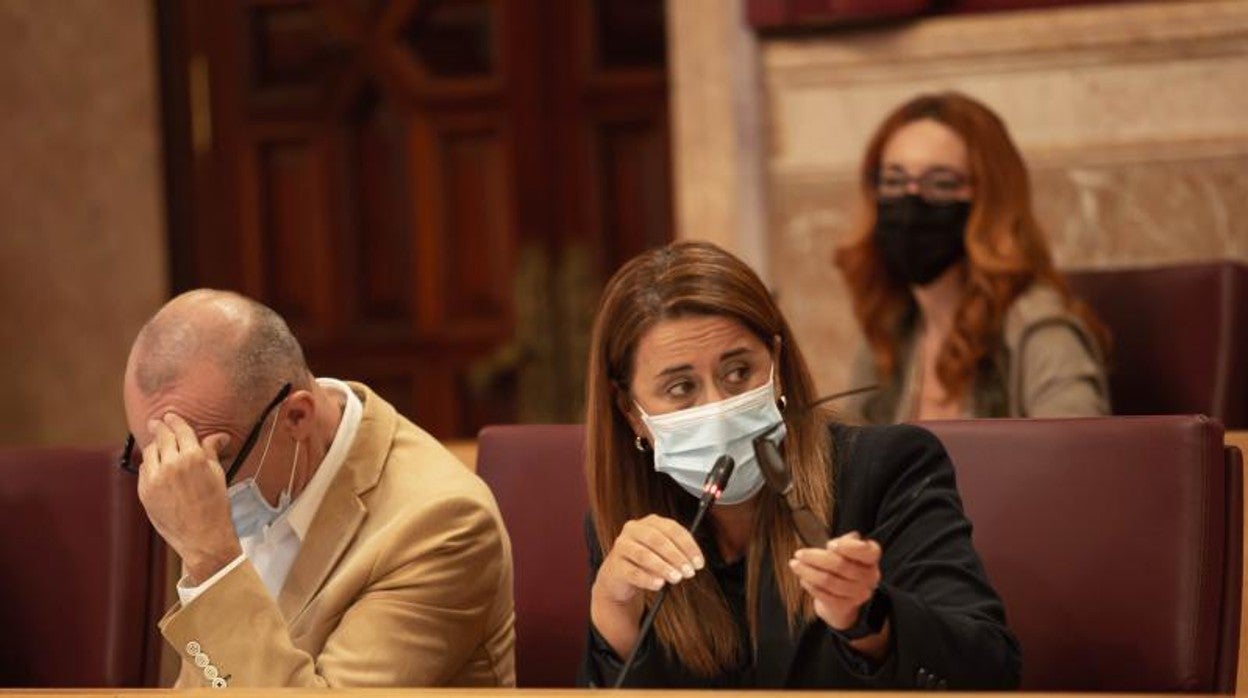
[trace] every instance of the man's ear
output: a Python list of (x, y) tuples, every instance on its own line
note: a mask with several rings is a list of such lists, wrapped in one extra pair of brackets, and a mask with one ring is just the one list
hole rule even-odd
[(311, 437), (314, 429), (316, 412), (316, 402), (311, 392), (307, 390), (295, 390), (287, 398), (282, 406), (281, 419), (284, 427), (295, 441), (304, 441)]

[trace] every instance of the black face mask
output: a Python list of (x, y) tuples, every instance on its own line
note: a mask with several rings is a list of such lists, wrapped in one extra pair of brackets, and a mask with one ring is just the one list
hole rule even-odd
[(964, 235), (971, 208), (970, 201), (960, 201), (938, 204), (929, 203), (916, 194), (897, 198), (881, 199), (877, 202), (877, 220), (875, 228), (875, 242), (891, 274), (911, 285), (926, 286), (965, 256)]

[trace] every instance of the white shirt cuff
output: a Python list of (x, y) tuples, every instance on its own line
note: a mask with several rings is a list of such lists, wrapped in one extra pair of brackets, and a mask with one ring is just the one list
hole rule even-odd
[(214, 584), (239, 565), (246, 559), (245, 554), (241, 554), (208, 579), (196, 586), (188, 586), (188, 578), (185, 574), (178, 582), (176, 586), (181, 605), (185, 607)]

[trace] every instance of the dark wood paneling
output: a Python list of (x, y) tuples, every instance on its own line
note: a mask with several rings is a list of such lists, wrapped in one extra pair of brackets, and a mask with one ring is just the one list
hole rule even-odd
[(414, 300), (409, 281), (413, 262), (413, 228), (407, 200), (411, 189), (404, 152), (405, 128), (403, 114), (381, 98), (375, 90), (369, 89), (362, 94), (358, 106), (347, 114), (346, 123), (338, 128), (343, 146), (340, 191), (348, 214), (342, 225), (343, 267), (348, 271), (347, 286), (344, 290), (349, 320), (347, 330), (351, 335), (370, 337), (384, 336), (403, 337), (414, 324)]
[(597, 125), (594, 170), (597, 174), (597, 188), (598, 216), (603, 235), (605, 268), (617, 268), (639, 251), (663, 244), (670, 239), (670, 229), (668, 141), (666, 122), (643, 116), (635, 119), (605, 120)]
[[(411, 369), (407, 367), (386, 371), (370, 364), (354, 365), (347, 363), (337, 363), (338, 370), (349, 371), (352, 379), (362, 382), (391, 403), (399, 413), (413, 420), (419, 420), (418, 407), (420, 403), (418, 382)], [(315, 364), (315, 360), (309, 359)]]
[(592, 25), (595, 66), (604, 71), (646, 69), (661, 74), (666, 64), (665, 0), (592, 0)]
[(328, 85), (345, 58), (341, 45), (333, 40), (323, 12), (311, 1), (277, 5), (265, 5), (249, 8), (247, 19), (247, 39), (244, 44), (248, 54), (246, 61), (248, 91), (254, 107), (260, 108), (293, 102), (306, 107), (320, 103), (327, 97)]
[(257, 255), (262, 261), (263, 297), (309, 340), (310, 334), (323, 335), (332, 315), (329, 307), (335, 277), (329, 261), (333, 254), (328, 227), (333, 219), (327, 175), (326, 150), (315, 139), (309, 138), (266, 141), (256, 145), (256, 162), (260, 201), (258, 213), (260, 248)]
[[(662, 1), (648, 0), (157, 0), (161, 19), (174, 284), (177, 290), (206, 285), (240, 290), (272, 306), (289, 319), (316, 373), (364, 381), (438, 437), (471, 436), (483, 423), (512, 420), (520, 413), (575, 420), (588, 305), (614, 267), (641, 249), (670, 239)], [(593, 260), (593, 269), (567, 270), (568, 257)], [(527, 251), (528, 279), (518, 273), (521, 249)], [(517, 287), (534, 291), (521, 305), (512, 297)], [(525, 399), (546, 401), (542, 409), (521, 408)], [(520, 394), (521, 384), (550, 386)], [(534, 331), (547, 346), (533, 349)]]
[(435, 3), (427, 3), (427, 11), (416, 14), (404, 28), (403, 39), (431, 75), (441, 78), (460, 78), (470, 76), (488, 76), (498, 72), (500, 21), (497, 0), (443, 0)]
[(476, 129), (452, 129), (444, 131), (441, 145), (442, 167), (441, 179), (444, 184), (445, 227), (456, 234), (446, 236), (447, 243), (440, 265), (448, 326), (507, 321), (512, 265), (512, 235), (508, 225), (511, 209), (505, 179), (505, 151), (501, 133), (489, 127)]

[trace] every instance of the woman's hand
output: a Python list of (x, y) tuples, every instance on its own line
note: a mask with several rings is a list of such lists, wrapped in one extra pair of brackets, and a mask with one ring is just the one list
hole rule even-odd
[(599, 568), (591, 593), (591, 619), (596, 629), (620, 656), (625, 656), (636, 640), (644, 597), (640, 591), (658, 591), (665, 583), (675, 584), (692, 577), (705, 566), (705, 560), (691, 534), (675, 520), (654, 515), (626, 522)]
[[(790, 567), (797, 576), (802, 587), (813, 598), (815, 613), (833, 629), (844, 630), (853, 626), (857, 621), (861, 608), (872, 596), (881, 579), (880, 562), (882, 550), (876, 541), (862, 539), (858, 532), (851, 532), (828, 542), (824, 549), (810, 548), (798, 550), (790, 561)], [(880, 633), (849, 643), (853, 648), (866, 655), (880, 660), (886, 652), (889, 628), (887, 621)]]

